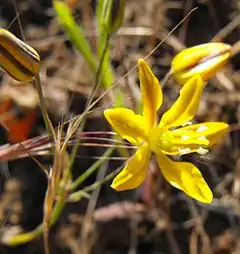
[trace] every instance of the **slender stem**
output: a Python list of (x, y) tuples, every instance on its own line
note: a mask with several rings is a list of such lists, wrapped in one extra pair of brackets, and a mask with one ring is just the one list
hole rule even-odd
[(71, 186), (71, 190), (74, 190), (83, 182), (92, 174), (96, 171), (99, 167), (106, 159), (108, 157), (112, 154), (115, 149), (115, 147), (113, 147), (108, 149), (107, 149), (103, 155), (102, 154), (101, 158), (91, 165), (91, 167), (90, 167), (74, 181)]
[(81, 190), (77, 191), (73, 193), (69, 196), (68, 200), (74, 202), (72, 201), (76, 202), (80, 200), (81, 198), (86, 197), (86, 193), (87, 193), (94, 190), (99, 187), (103, 184), (110, 180), (118, 174), (122, 168), (121, 166), (114, 171), (105, 176), (105, 177), (102, 181), (98, 181), (86, 187)]
[[(6, 239), (6, 243), (11, 246), (14, 246), (27, 243), (40, 236), (43, 232), (43, 226), (42, 224), (40, 225), (32, 231), (27, 233), (21, 234), (14, 236), (10, 239)], [(51, 226), (55, 224), (62, 212), (65, 206), (65, 200), (61, 199), (63, 200), (58, 200), (55, 205), (53, 211), (51, 218)]]
[[(39, 74), (35, 74), (35, 81), (37, 92), (39, 97), (41, 110), (49, 137), (50, 139), (52, 136), (55, 145), (56, 145), (57, 143), (57, 137), (53, 126), (49, 116), (47, 110), (44, 97), (42, 88)], [(48, 222), (48, 215), (44, 208), (44, 213), (43, 224), (42, 228), (44, 235), (44, 246), (45, 252), (46, 254), (50, 254), (49, 241), (49, 228), (51, 224), (51, 217), (50, 217)], [(48, 194), (52, 187), (50, 181), (48, 181), (48, 187), (47, 189), (44, 203), (44, 207), (48, 206), (47, 201), (48, 203)], [(55, 146), (51, 148), (53, 149), (54, 159), (54, 163), (55, 165), (57, 159)], [(55, 170), (57, 170), (56, 167)]]
[[(105, 56), (107, 52), (108, 46), (109, 48), (110, 35), (108, 35), (106, 39), (106, 43), (105, 43), (104, 47), (98, 67), (96, 75), (96, 79), (95, 84), (92, 91), (93, 91), (91, 96), (88, 98), (85, 111), (87, 111), (93, 99), (97, 89), (98, 89), (99, 83), (99, 79), (101, 74), (102, 66), (103, 65)], [(74, 145), (70, 158), (69, 167), (69, 169), (67, 170), (71, 171), (71, 169), (73, 166), (75, 159), (77, 155), (79, 145), (80, 141), (80, 136), (79, 136), (76, 141), (75, 147)], [(82, 120), (79, 124), (81, 123), (81, 130), (83, 129), (85, 124), (85, 120), (86, 114), (83, 114)]]
[[(84, 218), (82, 225), (80, 237), (80, 245), (83, 250), (82, 251), (83, 254), (87, 254), (91, 252), (91, 245), (85, 243), (89, 241), (89, 237), (88, 230), (87, 230), (92, 221), (95, 208), (96, 208), (97, 203), (100, 193), (101, 189), (101, 185), (99, 188), (93, 189), (95, 190), (91, 193), (86, 212), (86, 216)], [(96, 182), (104, 181), (102, 180), (104, 179), (108, 166), (108, 162), (104, 162), (99, 168), (98, 173), (97, 171)]]
[[(43, 223), (36, 228), (32, 231), (27, 233), (16, 235), (9, 239), (7, 239), (3, 242), (10, 246), (14, 246), (18, 245), (25, 244), (40, 236), (43, 232)], [(110, 173), (101, 181), (95, 182), (95, 183), (91, 185), (86, 187), (80, 191), (78, 191), (74, 193), (69, 196), (69, 200), (75, 201), (77, 198), (77, 201), (86, 196), (86, 192), (88, 192), (92, 191), (111, 179), (119, 173), (119, 172), (122, 168), (120, 166), (119, 168), (115, 170), (116, 171)], [(52, 213), (50, 226), (53, 226), (56, 222), (61, 214), (66, 204), (66, 199), (62, 197), (58, 200), (56, 202)]]
[(160, 86), (161, 84), (161, 88), (165, 87), (165, 86), (170, 78), (171, 78), (172, 74), (172, 70), (170, 69), (166, 74), (161, 82)]
[(238, 41), (232, 46), (231, 51), (231, 57), (233, 57), (239, 53), (240, 53), (240, 41)]
[[(36, 228), (32, 231), (27, 233), (21, 234), (14, 236), (11, 238), (4, 241), (7, 245), (12, 246), (14, 246), (24, 244), (29, 242), (43, 234), (43, 223)], [(89, 186), (84, 188), (82, 191), (78, 191), (74, 193), (69, 196), (69, 200), (75, 201), (77, 197), (77, 201), (78, 201), (82, 198), (86, 197), (86, 192), (92, 191), (97, 188), (101, 186), (102, 184), (111, 179), (121, 170), (121, 167), (107, 175), (102, 181), (99, 181)], [(66, 192), (63, 192), (59, 194), (61, 198), (57, 200), (54, 206), (53, 211), (51, 217), (50, 226), (54, 225), (58, 219), (62, 212), (66, 204), (65, 193)], [(110, 149), (106, 151), (110, 154), (113, 150)], [(78, 186), (76, 183), (74, 185)], [(104, 160), (102, 160), (103, 164)]]
[(40, 102), (40, 106), (41, 110), (44, 120), (46, 128), (48, 132), (50, 139), (52, 136), (55, 142), (56, 140), (56, 134), (53, 126), (47, 111), (46, 105), (42, 89), (40, 78), (38, 74), (36, 74), (35, 77), (35, 82), (36, 88), (39, 98)]
[[(106, 43), (105, 41), (104, 47), (102, 52), (100, 61), (96, 75), (95, 85), (93, 89), (93, 93), (92, 98), (93, 99), (99, 85), (99, 82), (100, 76), (102, 72), (102, 68), (106, 54), (109, 47), (109, 44), (111, 36), (108, 33), (106, 37)], [(87, 106), (90, 105), (90, 104), (92, 100), (90, 98), (90, 101), (89, 101)]]

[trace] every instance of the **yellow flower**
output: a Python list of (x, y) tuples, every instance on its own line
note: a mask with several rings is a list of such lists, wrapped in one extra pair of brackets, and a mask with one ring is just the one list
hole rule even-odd
[(204, 82), (199, 75), (190, 79), (180, 91), (180, 96), (170, 109), (162, 116), (159, 124), (157, 124), (157, 112), (162, 104), (163, 98), (162, 90), (158, 81), (145, 61), (140, 59), (138, 63), (143, 106), (143, 115), (136, 115), (132, 110), (125, 108), (106, 109), (104, 112), (106, 119), (119, 135), (134, 145), (138, 147), (137, 151), (128, 161), (125, 167), (115, 178), (111, 187), (118, 191), (132, 189), (138, 187), (144, 180), (146, 176), (148, 163), (152, 151), (156, 154), (157, 161), (163, 175), (168, 182), (173, 186), (183, 191), (188, 195), (195, 199), (205, 203), (210, 203), (212, 200), (212, 193), (200, 172), (194, 165), (188, 162), (177, 162), (170, 159), (167, 155), (179, 155), (197, 152), (201, 154), (205, 153), (209, 147), (218, 141), (228, 130), (228, 125), (221, 122), (210, 122), (179, 127), (185, 123), (190, 121), (196, 113), (204, 86)]
[(186, 81), (192, 77), (197, 75), (201, 75), (203, 81), (207, 81), (215, 75), (217, 71), (219, 71), (228, 61), (231, 55), (230, 50), (231, 52), (231, 46), (227, 44), (223, 43), (207, 43), (185, 49), (179, 53), (173, 58), (171, 66), (172, 68), (172, 72), (175, 76), (179, 83), (183, 85)]

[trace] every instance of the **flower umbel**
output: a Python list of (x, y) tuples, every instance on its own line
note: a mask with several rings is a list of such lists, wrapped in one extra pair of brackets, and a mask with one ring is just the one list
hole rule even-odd
[(193, 118), (197, 111), (204, 85), (202, 78), (198, 75), (189, 79), (180, 92), (180, 96), (170, 109), (163, 115), (159, 123), (157, 123), (157, 112), (161, 106), (163, 99), (162, 91), (159, 82), (152, 72), (150, 68), (144, 60), (140, 59), (138, 63), (143, 106), (143, 115), (136, 115), (132, 110), (125, 108), (106, 109), (104, 112), (105, 117), (118, 134), (136, 146), (138, 146), (136, 153), (129, 159), (125, 167), (115, 178), (111, 186), (114, 190), (121, 191), (136, 188), (144, 181), (147, 171), (148, 162), (152, 151), (156, 154), (158, 164), (164, 178), (173, 186), (183, 191), (191, 197), (204, 203), (210, 203), (212, 200), (212, 192), (203, 178), (201, 172), (192, 163), (186, 162), (177, 162), (170, 159), (167, 155), (178, 155), (187, 154), (195, 152), (202, 154), (206, 152), (208, 148), (218, 141), (228, 130), (228, 125), (221, 122), (209, 122), (181, 127), (185, 123), (189, 121)]

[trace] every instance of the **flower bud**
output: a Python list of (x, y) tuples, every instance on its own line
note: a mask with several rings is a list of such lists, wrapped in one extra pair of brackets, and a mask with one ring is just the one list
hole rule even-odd
[(119, 29), (122, 24), (124, 15), (124, 9), (126, 1), (127, 0), (99, 0), (98, 7), (99, 16), (99, 20), (100, 24), (102, 27), (109, 35), (114, 33)]
[(40, 70), (41, 65), (40, 58), (37, 52), (31, 47), (19, 39), (7, 30), (1, 28), (0, 31), (0, 67), (16, 80), (21, 81), (30, 81)]
[(184, 50), (179, 53), (173, 58), (171, 66), (172, 66), (172, 72), (180, 84), (185, 84), (187, 80), (196, 75), (200, 75), (204, 81), (207, 81), (215, 75), (217, 71), (219, 71), (228, 61), (231, 55), (231, 46), (227, 44), (221, 43), (205, 43), (207, 44), (202, 44), (194, 47), (188, 48)]

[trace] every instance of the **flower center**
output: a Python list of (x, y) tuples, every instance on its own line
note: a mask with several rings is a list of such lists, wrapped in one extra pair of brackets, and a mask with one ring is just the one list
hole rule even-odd
[(148, 138), (148, 143), (150, 147), (150, 148), (153, 152), (157, 153), (163, 150), (166, 151), (170, 151), (172, 148), (174, 144), (172, 142), (172, 137), (170, 131), (169, 131), (165, 128), (152, 128), (149, 133)]
[(202, 154), (207, 152), (208, 150), (204, 149), (209, 145), (209, 142), (205, 136), (203, 135), (199, 135), (199, 133), (198, 132), (196, 136), (196, 132), (189, 132), (177, 131), (179, 130), (173, 131), (169, 130), (166, 128), (154, 128), (150, 130), (148, 137), (148, 142), (151, 150), (156, 153), (162, 152), (166, 154), (173, 155), (180, 155), (187, 154), (195, 152)]

